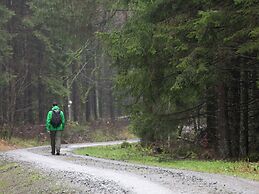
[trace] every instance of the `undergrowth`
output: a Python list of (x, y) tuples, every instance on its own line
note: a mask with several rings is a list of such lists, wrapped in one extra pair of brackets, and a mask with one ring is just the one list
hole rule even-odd
[(167, 155), (163, 153), (158, 154), (154, 154), (152, 149), (144, 148), (138, 144), (126, 145), (128, 144), (121, 144), (123, 145), (90, 147), (76, 150), (75, 153), (77, 154), (93, 156), (94, 157), (105, 158), (142, 164), (162, 167), (182, 169), (203, 172), (223, 174), (227, 175), (236, 176), (259, 181), (259, 163), (246, 162), (242, 161), (237, 162), (233, 162), (218, 160), (190, 160), (192, 159), (184, 160), (178, 160), (171, 158)]

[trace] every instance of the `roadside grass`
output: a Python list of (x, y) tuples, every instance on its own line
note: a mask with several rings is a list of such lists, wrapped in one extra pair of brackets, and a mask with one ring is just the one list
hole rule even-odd
[(27, 148), (28, 147), (33, 147), (38, 146), (47, 145), (50, 143), (47, 141), (43, 141), (45, 142), (38, 141), (38, 139), (37, 138), (31, 139), (25, 139), (14, 137), (9, 141), (10, 144), (15, 145), (19, 147)]
[(61, 182), (56, 182), (55, 178), (51, 177), (48, 175), (41, 174), (41, 173), (29, 167), (23, 166), (17, 163), (12, 162), (4, 160), (3, 158), (0, 158), (0, 194), (10, 193), (14, 194), (23, 193), (63, 193), (67, 194), (74, 193), (71, 188), (68, 187), (68, 186)]
[(155, 155), (151, 153), (151, 150), (145, 149), (138, 144), (129, 145), (124, 147), (123, 145), (107, 146), (89, 147), (76, 150), (75, 151), (76, 154), (93, 156), (93, 157), (104, 158), (115, 160), (123, 161), (140, 164), (169, 168), (173, 168), (203, 172), (221, 174), (235, 176), (259, 181), (259, 163), (253, 163), (240, 161), (238, 162), (232, 162), (216, 160), (209, 161), (191, 160), (177, 160), (171, 159), (167, 156), (163, 154), (159, 154)]
[(0, 171), (1, 173), (9, 170), (17, 167), (19, 165), (16, 163), (9, 163), (5, 164), (0, 164)]

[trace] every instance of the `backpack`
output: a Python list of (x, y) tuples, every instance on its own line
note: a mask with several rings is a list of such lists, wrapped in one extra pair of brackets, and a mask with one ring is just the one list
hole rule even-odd
[(55, 128), (59, 127), (61, 124), (62, 123), (61, 118), (60, 111), (58, 110), (53, 110), (52, 113), (51, 125)]

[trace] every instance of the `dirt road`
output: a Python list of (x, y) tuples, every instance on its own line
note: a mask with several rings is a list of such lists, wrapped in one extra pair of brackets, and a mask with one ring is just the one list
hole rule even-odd
[(20, 149), (7, 152), (0, 154), (0, 157), (19, 162), (25, 166), (29, 166), (39, 170), (53, 179), (50, 180), (56, 181), (73, 189), (73, 193), (128, 193), (151, 194), (166, 194), (171, 193), (178, 194), (182, 193), (189, 194), (200, 193), (198, 194), (217, 193), (234, 193), (255, 194), (259, 194), (259, 182), (250, 181), (234, 177), (187, 171), (145, 166), (103, 159), (99, 159), (86, 156), (80, 156), (72, 154), (72, 150), (81, 147), (118, 144), (123, 142), (117, 141), (116, 142), (94, 143), (67, 145), (62, 146), (62, 156), (51, 156), (49, 146), (26, 149)]

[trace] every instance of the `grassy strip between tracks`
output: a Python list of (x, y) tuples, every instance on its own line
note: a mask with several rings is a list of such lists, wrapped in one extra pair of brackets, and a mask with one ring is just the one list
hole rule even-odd
[(93, 156), (94, 157), (105, 158), (115, 160), (125, 161), (135, 163), (149, 165), (162, 167), (182, 169), (204, 172), (221, 174), (235, 176), (259, 181), (259, 163), (239, 162), (215, 161), (210, 161), (188, 160), (175, 160), (167, 158), (163, 154), (157, 155), (151, 154), (149, 150), (143, 148), (137, 144), (132, 144), (134, 145), (124, 147), (120, 145), (110, 146), (106, 146), (90, 147), (76, 150), (75, 152), (76, 154)]

